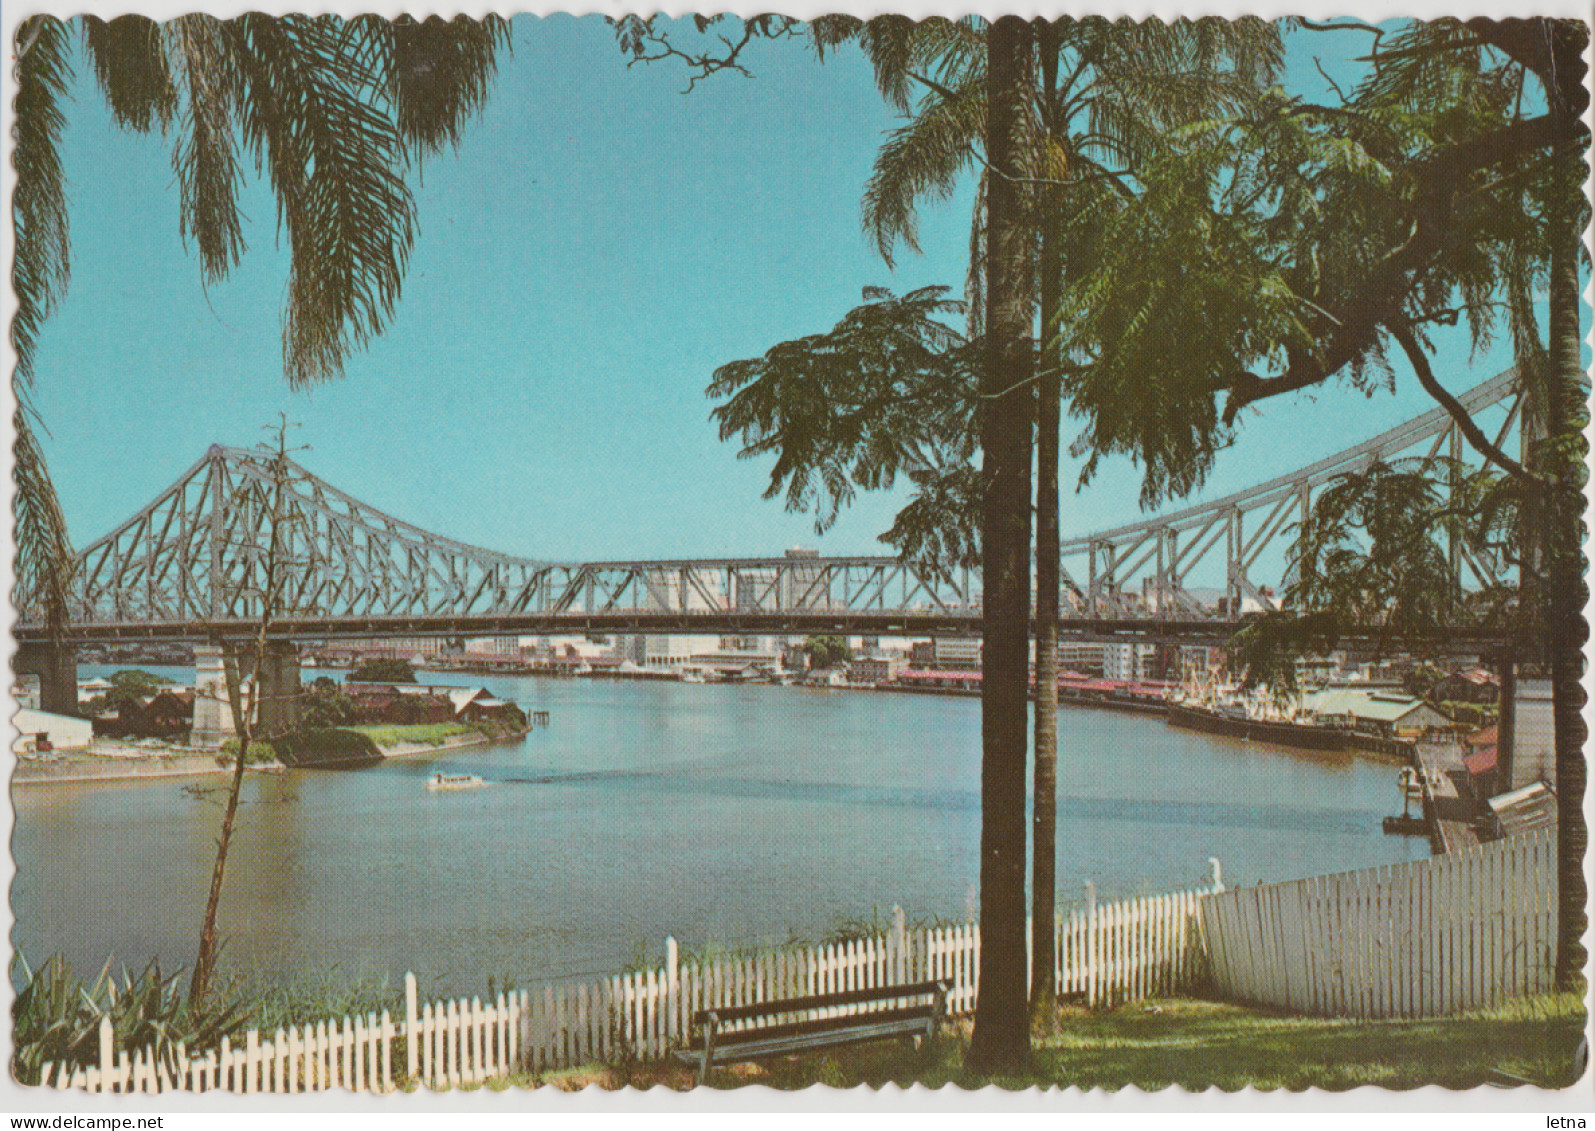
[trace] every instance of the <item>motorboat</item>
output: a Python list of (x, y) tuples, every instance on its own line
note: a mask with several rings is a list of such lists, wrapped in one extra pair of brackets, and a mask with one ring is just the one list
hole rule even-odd
[(436, 772), (426, 781), (426, 789), (431, 790), (454, 790), (469, 789), (484, 786), (488, 783), (478, 776), (467, 774), (446, 774), (442, 772)]

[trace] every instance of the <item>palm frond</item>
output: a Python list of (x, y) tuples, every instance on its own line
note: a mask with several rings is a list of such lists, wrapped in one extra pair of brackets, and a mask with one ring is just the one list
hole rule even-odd
[(389, 82), (399, 135), (418, 153), (440, 151), (445, 144), (458, 146), (465, 124), (485, 106), (496, 71), (498, 52), (510, 49), (510, 24), (494, 15), (478, 21), (460, 15), (447, 22), (435, 15), (422, 21), (403, 15), (386, 26), (391, 45)]
[(245, 249), (237, 198), (242, 172), (236, 149), (236, 123), (239, 99), (239, 69), (231, 53), (224, 25), (213, 17), (196, 14), (176, 18), (167, 25), (167, 34), (183, 94), (181, 126), (171, 152), (180, 192), (180, 231), (185, 241), (192, 239), (199, 251), (203, 275), (208, 282), (221, 281), (239, 261)]
[(52, 16), (40, 15), (24, 21), (17, 27), (17, 80), (14, 163), (16, 178), (13, 202), (16, 242), (12, 284), (19, 306), (10, 331), (18, 359), (16, 380), (24, 386), (32, 381), (35, 347), (40, 330), (67, 288), (70, 277), (70, 243), (65, 180), (58, 149), (65, 120), (61, 108), (71, 76), (67, 25)]
[(245, 144), (268, 175), (278, 202), (278, 219), (290, 247), (291, 265), (283, 327), (285, 376), (294, 388), (341, 376), (345, 357), (381, 332), (400, 298), (404, 271), (415, 234), (415, 203), (403, 176), (402, 142), (397, 126), (376, 107), (385, 81), (374, 51), (351, 51), (355, 34), (336, 18), (290, 16), (277, 19), (250, 13), (229, 23), (228, 29), (241, 78), (240, 118)]
[(118, 125), (143, 133), (155, 125), (165, 130), (176, 110), (177, 96), (163, 41), (161, 25), (146, 17), (127, 14), (107, 22), (89, 15), (82, 20), (83, 41), (99, 85)]
[(879, 151), (863, 198), (862, 223), (885, 261), (891, 265), (898, 242), (918, 252), (917, 210), (922, 201), (950, 199), (960, 176), (974, 163), (974, 147), (983, 136), (985, 116), (984, 80), (966, 82), (955, 92), (956, 98), (932, 102), (908, 124), (892, 132)]
[(16, 588), (13, 595), (14, 607), (42, 615), (49, 633), (57, 635), (68, 619), (76, 561), (64, 516), (26, 408), (19, 408), (13, 413), (15, 503)]

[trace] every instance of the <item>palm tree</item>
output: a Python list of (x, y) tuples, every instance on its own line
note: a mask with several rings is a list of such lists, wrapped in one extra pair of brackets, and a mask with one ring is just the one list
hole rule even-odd
[(1578, 989), (1587, 956), (1581, 939), (1587, 924), (1587, 892), (1582, 865), (1589, 841), (1582, 807), (1588, 775), (1584, 746), (1588, 733), (1582, 718), (1583, 647), (1589, 633), (1583, 615), (1588, 591), (1584, 581), (1584, 486), (1587, 479), (1587, 448), (1582, 435), (1588, 420), (1588, 378), (1581, 361), (1579, 261), (1583, 254), (1582, 235), (1589, 214), (1581, 186), (1585, 175), (1584, 155), (1573, 152), (1562, 159), (1555, 207), (1550, 214), (1548, 345), (1544, 401), (1551, 470), (1555, 480), (1546, 539), (1548, 597), (1546, 616), (1556, 750), (1558, 825), (1558, 944), (1555, 979), (1561, 988)]
[(64, 616), (73, 553), (36, 436), (30, 400), (38, 335), (69, 284), (71, 260), (66, 185), (59, 152), (76, 39), (119, 126), (168, 136), (180, 195), (179, 234), (197, 248), (205, 282), (224, 279), (246, 249), (237, 198), (248, 162), (268, 177), (278, 202), (278, 223), (291, 251), (291, 266), (283, 319), (284, 374), (295, 389), (341, 376), (345, 358), (382, 332), (400, 297), (406, 262), (416, 234), (416, 207), (404, 175), (421, 158), (459, 140), (466, 121), (486, 103), (498, 51), (509, 46), (504, 20), (274, 17), (251, 13), (228, 21), (194, 14), (159, 23), (141, 16), (65, 21), (44, 14), (23, 20), (16, 33), (17, 80), (14, 292), (19, 306), (10, 331), (16, 352), (18, 501), (16, 505), (19, 590), (41, 596), (53, 624)]
[[(1033, 305), (1039, 307), (1043, 361), (1036, 375), (1036, 690), (1031, 929), (1034, 960), (1030, 999), (1034, 1020), (1047, 1025), (1055, 1014), (1054, 970), (1043, 958), (1054, 946), (1056, 841), (1057, 649), (1060, 586), (1059, 458), (1060, 378), (1067, 361), (1053, 343), (1066, 283), (1070, 232), (1089, 232), (1092, 212), (1111, 206), (1137, 167), (1170, 131), (1197, 118), (1230, 112), (1251, 98), (1282, 62), (1278, 32), (1257, 19), (1133, 23), (1095, 18), (1037, 21), (1031, 65), (1015, 78), (1023, 95), (1013, 125), (1019, 144), (1018, 165), (1007, 175), (1030, 236), (1024, 252), (1035, 260)], [(980, 21), (928, 20), (918, 26), (898, 16), (863, 23), (834, 21), (818, 30), (830, 43), (858, 37), (875, 66), (879, 88), (902, 111), (914, 117), (883, 144), (864, 198), (863, 219), (883, 258), (891, 264), (898, 242), (917, 250), (917, 210), (925, 199), (946, 199), (960, 178), (976, 168), (989, 101), (985, 81), (987, 33)], [(995, 164), (988, 149), (973, 228), (969, 288), (978, 331)], [(1089, 254), (1075, 241), (1074, 256)]]
[[(180, 233), (197, 247), (206, 283), (224, 279), (246, 249), (237, 199), (247, 159), (270, 179), (292, 258), (283, 322), (284, 374), (294, 389), (341, 376), (345, 358), (382, 332), (396, 305), (416, 230), (416, 207), (404, 176), (414, 162), (459, 140), (464, 124), (486, 101), (499, 48), (508, 47), (508, 24), (495, 17), (477, 21), (251, 15), (225, 21), (197, 14), (159, 23), (140, 16), (79, 20), (81, 46), (116, 121), (125, 128), (168, 135), (180, 192)], [(20, 587), (42, 599), (55, 644), (66, 621), (73, 557), (63, 517), (30, 421), (36, 337), (70, 281), (70, 242), (65, 183), (59, 155), (61, 108), (72, 73), (71, 26), (53, 17), (36, 15), (19, 26), (15, 218), (18, 241), (12, 279), (19, 307), (11, 332), (17, 355), (17, 536)], [(217, 955), (216, 916), (249, 735), (246, 719), (210, 887), (191, 993), (196, 1000), (206, 993)], [(261, 627), (262, 640), (273, 609), (267, 600)]]

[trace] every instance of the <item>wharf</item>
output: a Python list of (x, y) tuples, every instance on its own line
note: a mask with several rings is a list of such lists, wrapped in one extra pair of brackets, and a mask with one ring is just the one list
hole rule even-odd
[(1465, 785), (1467, 774), (1460, 745), (1452, 742), (1421, 742), (1416, 743), (1416, 755), (1422, 775), (1424, 794), (1424, 813), (1429, 822), (1431, 838), (1436, 854), (1447, 854), (1480, 844), (1473, 826), (1474, 804), (1468, 795)]

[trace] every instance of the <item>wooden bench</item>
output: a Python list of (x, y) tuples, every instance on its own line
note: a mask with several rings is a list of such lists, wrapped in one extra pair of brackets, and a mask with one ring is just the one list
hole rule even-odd
[[(949, 987), (943, 980), (809, 996), (697, 1011), (693, 1017), (694, 1036), (688, 1047), (674, 1051), (678, 1059), (698, 1065), (698, 1081), (703, 1084), (712, 1066), (818, 1048), (895, 1037), (932, 1039), (946, 1015)], [(787, 1020), (793, 1015), (886, 1002), (897, 1003), (888, 1008), (845, 1012), (840, 1015)]]

